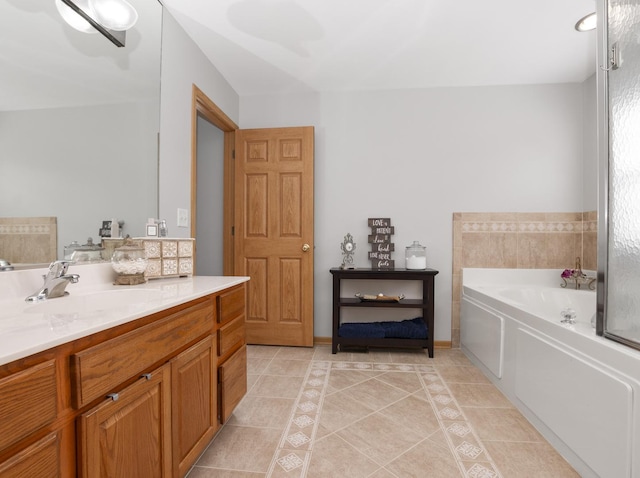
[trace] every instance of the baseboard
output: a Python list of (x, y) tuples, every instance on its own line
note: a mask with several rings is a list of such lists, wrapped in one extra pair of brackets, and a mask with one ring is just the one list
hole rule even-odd
[[(332, 337), (314, 337), (314, 345), (332, 345)], [(434, 349), (448, 349), (452, 348), (451, 341), (434, 341)]]
[(452, 346), (451, 341), (434, 341), (434, 348), (437, 349), (448, 349), (452, 348)]

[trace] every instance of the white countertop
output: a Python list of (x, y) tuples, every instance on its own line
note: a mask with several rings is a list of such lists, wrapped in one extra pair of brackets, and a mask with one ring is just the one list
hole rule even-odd
[(116, 286), (112, 284), (114, 275), (109, 263), (88, 265), (71, 266), (68, 272), (80, 274), (80, 282), (67, 285), (68, 296), (48, 300), (35, 304), (25, 302), (25, 298), (35, 292), (42, 284), (42, 275), (46, 269), (5, 272), (0, 273), (0, 365), (40, 352), (76, 339), (90, 335), (248, 281), (248, 277), (236, 276), (199, 276), (187, 278), (158, 279), (134, 286)]

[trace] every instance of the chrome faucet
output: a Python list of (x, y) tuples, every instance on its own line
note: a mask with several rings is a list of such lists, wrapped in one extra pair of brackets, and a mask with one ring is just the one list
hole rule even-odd
[(50, 264), (48, 273), (43, 275), (44, 283), (38, 292), (26, 298), (25, 301), (30, 302), (36, 302), (52, 298), (61, 297), (69, 294), (64, 290), (69, 283), (77, 283), (79, 279), (79, 274), (67, 274), (68, 267), (72, 263), (68, 261), (55, 261)]

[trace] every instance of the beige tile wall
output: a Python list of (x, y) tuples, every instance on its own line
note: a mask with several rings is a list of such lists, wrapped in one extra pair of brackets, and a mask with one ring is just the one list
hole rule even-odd
[(27, 263), (47, 263), (56, 260), (57, 252), (57, 217), (5, 217), (0, 219), (0, 257), (9, 261), (14, 264)]
[(457, 349), (460, 345), (460, 308), (462, 268), (521, 268), (526, 269), (573, 268), (577, 257), (581, 258), (582, 268), (588, 270), (597, 270), (597, 211), (581, 213), (453, 213), (452, 319), (451, 346)]

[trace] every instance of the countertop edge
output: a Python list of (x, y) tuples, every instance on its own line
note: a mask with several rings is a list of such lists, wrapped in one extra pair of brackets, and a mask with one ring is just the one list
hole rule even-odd
[[(121, 315), (115, 314), (102, 321), (98, 320), (93, 324), (89, 324), (85, 327), (81, 326), (71, 332), (56, 335), (55, 330), (50, 326), (51, 334), (44, 330), (46, 323), (49, 319), (46, 314), (33, 314), (44, 323), (39, 326), (39, 337), (31, 331), (35, 338), (31, 344), (20, 344), (28, 341), (28, 329), (21, 335), (19, 330), (0, 334), (0, 366), (40, 353), (64, 344), (153, 314), (247, 282), (250, 277), (238, 276), (196, 276), (194, 277), (157, 280), (136, 286), (119, 286), (103, 285), (99, 287), (90, 287), (82, 289), (76, 292), (77, 296), (114, 290), (123, 290), (123, 287), (165, 291), (175, 288), (176, 292), (172, 297), (164, 297), (160, 300), (149, 303), (147, 308), (138, 308), (134, 311), (123, 309)], [(15, 316), (15, 321), (24, 318), (23, 314)], [(50, 300), (66, 300), (64, 298)], [(64, 317), (57, 319), (63, 321)]]

